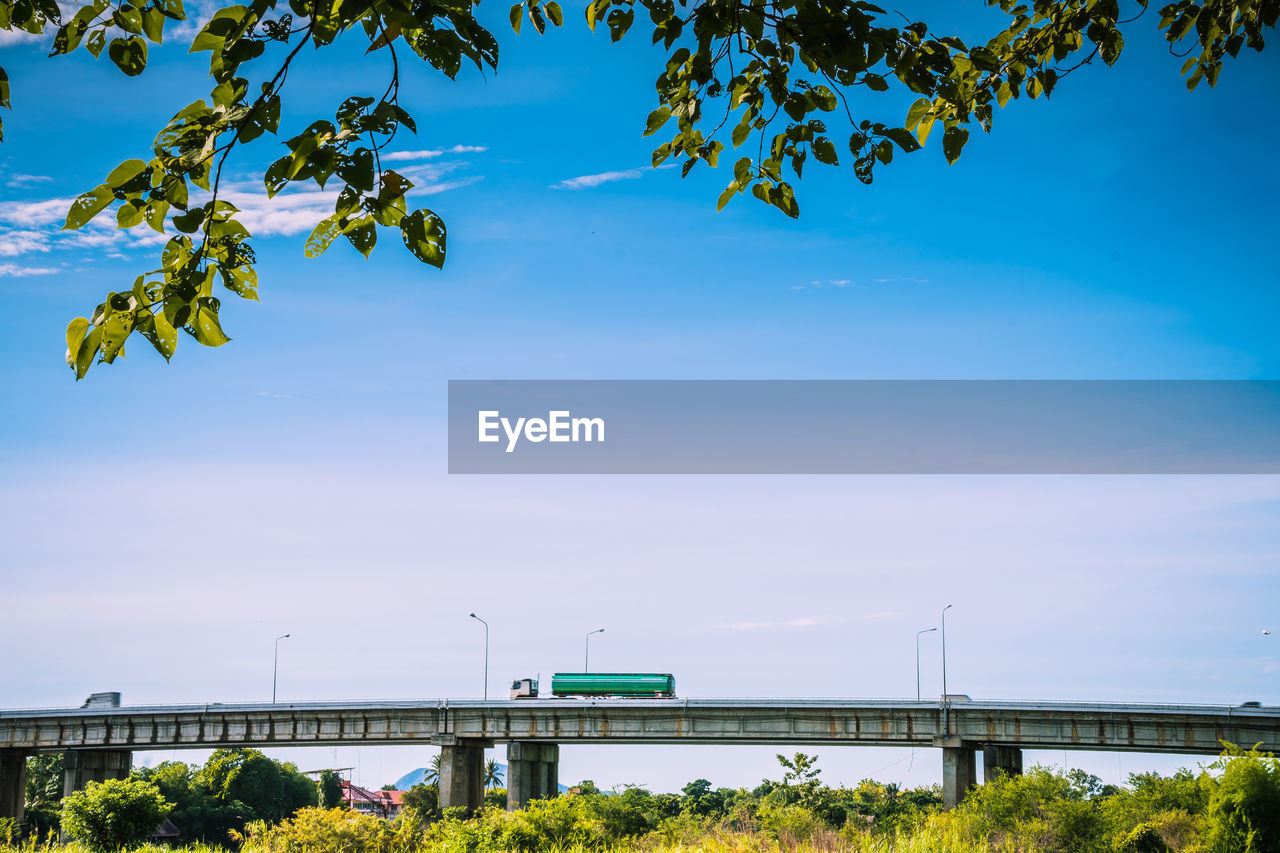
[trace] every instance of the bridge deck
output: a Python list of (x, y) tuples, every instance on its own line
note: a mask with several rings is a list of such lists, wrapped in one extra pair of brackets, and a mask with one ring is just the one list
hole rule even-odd
[(938, 701), (847, 699), (581, 699), (483, 700), (433, 699), (400, 701), (216, 704), (0, 711), (0, 748), (52, 751), (70, 749), (158, 749), (251, 746), (447, 743), (462, 739), (559, 743), (636, 743), (949, 746), (964, 744), (1029, 748), (1215, 754), (1224, 741), (1280, 753), (1280, 707), (1114, 703), (953, 701), (945, 711)]

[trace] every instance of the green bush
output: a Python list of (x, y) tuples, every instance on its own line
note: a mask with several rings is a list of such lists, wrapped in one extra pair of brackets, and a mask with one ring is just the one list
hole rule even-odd
[(1125, 838), (1117, 848), (1117, 853), (1167, 853), (1170, 849), (1161, 836), (1159, 824), (1152, 822), (1145, 822), (1134, 828)]
[(138, 846), (147, 840), (173, 808), (154, 785), (137, 779), (88, 782), (84, 790), (78, 791), (63, 799), (61, 823), (63, 831), (97, 851), (114, 851)]
[(47, 801), (27, 806), (24, 811), (24, 815), (22, 825), (23, 833), (26, 837), (38, 840), (43, 839), (51, 839), (56, 840), (60, 832), (61, 816), (61, 802), (51, 802)]
[(344, 809), (323, 809), (316, 807), (304, 807), (292, 817), (272, 826), (261, 820), (248, 824), (243, 833), (232, 833), (232, 839), (241, 843), (243, 850), (252, 853), (289, 853), (300, 850), (321, 851), (328, 853), (413, 853), (421, 847), (422, 835), (418, 827), (410, 822), (390, 822), (374, 816)]
[(1208, 811), (1211, 843), (1215, 849), (1229, 850), (1233, 853), (1280, 853), (1280, 761), (1268, 754), (1228, 747), (1228, 752), (1214, 765), (1223, 771), (1209, 800)]

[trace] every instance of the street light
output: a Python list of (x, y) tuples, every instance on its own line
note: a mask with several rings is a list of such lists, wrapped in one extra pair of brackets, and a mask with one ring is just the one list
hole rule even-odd
[(943, 689), (942, 703), (943, 711), (944, 737), (949, 737), (949, 708), (950, 704), (948, 698), (946, 671), (945, 617), (945, 612), (953, 606), (949, 604), (942, 610), (941, 619), (942, 663)]
[(945, 613), (953, 606), (949, 604), (942, 610), (941, 621), (942, 668), (943, 684), (943, 700), (946, 701), (947, 693), (946, 664), (945, 622)]
[(584, 657), (584, 665), (583, 672), (585, 673), (589, 672), (589, 667), (588, 663), (589, 659), (589, 639), (592, 634), (605, 632), (603, 627), (587, 633), (585, 638)]
[(470, 615), (470, 617), (482, 623), (485, 629), (485, 644), (484, 667), (484, 699), (487, 699), (487, 682), (488, 660), (489, 632), (489, 627), (487, 622), (479, 617), (473, 611)]
[(275, 704), (276, 702), (278, 666), (278, 647), (281, 639), (289, 638), (292, 635), (287, 633), (276, 638), (274, 646), (273, 669), (273, 680), (272, 703)]
[(919, 639), (921, 634), (936, 631), (938, 630), (935, 626), (930, 628), (921, 630), (916, 633), (916, 665), (917, 687), (917, 700), (921, 700), (920, 673), (920, 664)]

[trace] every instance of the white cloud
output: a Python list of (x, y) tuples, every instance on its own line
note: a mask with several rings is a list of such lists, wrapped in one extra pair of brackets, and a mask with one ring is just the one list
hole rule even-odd
[(74, 199), (70, 197), (61, 197), (34, 201), (26, 201), (0, 202), (0, 222), (28, 227), (62, 223), (70, 206)]
[(793, 285), (788, 288), (794, 291), (799, 291), (811, 288), (818, 289), (827, 286), (841, 288), (853, 285), (855, 281), (848, 279), (840, 279), (836, 280), (813, 280), (804, 285)]
[(25, 277), (56, 274), (64, 270), (54, 267), (26, 267), (8, 263), (0, 263), (0, 277)]
[(48, 236), (43, 232), (31, 230), (6, 230), (0, 229), (0, 257), (15, 257), (19, 255), (34, 252), (45, 252), (49, 251)]
[(637, 179), (643, 176), (645, 169), (633, 169), (614, 171), (582, 176), (563, 180), (556, 184), (550, 185), (552, 189), (576, 190), (593, 188), (605, 183), (631, 179)]
[[(43, 199), (0, 201), (0, 257), (18, 257), (22, 255), (71, 248), (98, 250), (108, 259), (126, 259), (126, 252), (162, 246), (173, 234), (160, 234), (141, 224), (130, 229), (117, 229), (112, 209), (104, 211), (80, 229), (63, 232), (61, 226), (74, 199), (70, 196)], [(224, 182), (220, 197), (240, 209), (239, 218), (254, 239), (309, 233), (319, 221), (332, 213), (338, 193), (337, 189), (324, 190), (311, 184), (291, 185), (273, 199), (268, 197), (259, 181)], [(399, 171), (415, 185), (409, 194), (410, 206), (414, 198), (441, 193), (480, 181), (482, 176), (470, 175), (446, 179), (449, 175), (467, 167), (463, 160), (411, 164)], [(457, 145), (440, 153), (458, 153), (486, 150), (482, 147)], [(208, 194), (201, 193), (191, 198), (192, 206), (203, 204)], [(40, 182), (40, 176), (15, 176)]]
[(457, 145), (444, 149), (432, 149), (413, 151), (403, 151), (380, 154), (381, 162), (396, 162), (429, 159), (433, 159), (446, 154), (475, 153), (481, 153), (488, 150), (487, 146)]
[(8, 186), (15, 187), (41, 183), (50, 182), (54, 179), (48, 176), (19, 174), (12, 174), (7, 181)]
[(32, 34), (21, 30), (13, 29), (15, 30), (0, 30), (0, 47), (4, 47), (22, 44), (28, 44), (37, 42), (43, 39), (43, 35)]

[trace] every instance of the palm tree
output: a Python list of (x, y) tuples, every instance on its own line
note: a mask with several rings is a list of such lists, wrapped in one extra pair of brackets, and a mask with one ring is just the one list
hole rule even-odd
[(442, 756), (438, 754), (432, 758), (429, 766), (424, 773), (424, 782), (429, 785), (439, 783), (440, 770)]
[(496, 788), (501, 786), (502, 782), (502, 772), (496, 760), (488, 760), (484, 769), (484, 779), (483, 784), (485, 788)]

